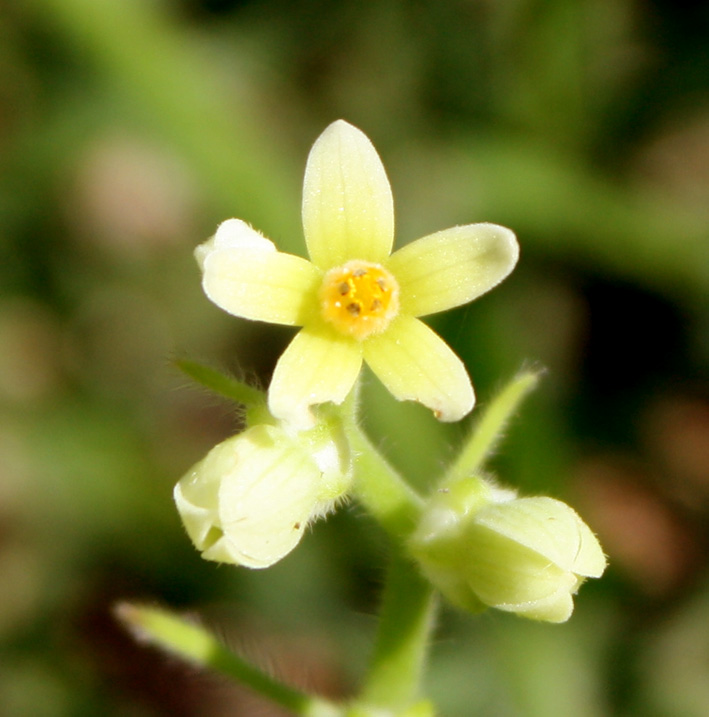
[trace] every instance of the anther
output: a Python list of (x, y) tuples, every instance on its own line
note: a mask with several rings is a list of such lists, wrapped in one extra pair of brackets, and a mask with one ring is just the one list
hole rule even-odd
[(341, 266), (333, 268), (325, 274), (319, 293), (322, 316), (325, 320), (343, 334), (362, 340), (373, 334), (383, 332), (399, 311), (399, 290), (395, 278), (381, 265), (357, 260), (353, 260)]

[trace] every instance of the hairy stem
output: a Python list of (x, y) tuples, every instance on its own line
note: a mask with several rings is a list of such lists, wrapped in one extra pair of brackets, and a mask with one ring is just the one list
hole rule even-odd
[(435, 613), (435, 600), (432, 587), (419, 573), (415, 565), (397, 552), (392, 558), (387, 577), (376, 640), (370, 666), (361, 697), (363, 704), (399, 711), (407, 708), (420, 697), (420, 684)]

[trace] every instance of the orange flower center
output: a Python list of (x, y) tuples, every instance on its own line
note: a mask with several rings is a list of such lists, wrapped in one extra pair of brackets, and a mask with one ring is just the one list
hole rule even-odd
[(341, 332), (361, 340), (372, 334), (383, 332), (399, 311), (399, 287), (392, 274), (379, 264), (353, 260), (340, 267), (333, 268), (325, 274), (319, 294), (323, 318)]

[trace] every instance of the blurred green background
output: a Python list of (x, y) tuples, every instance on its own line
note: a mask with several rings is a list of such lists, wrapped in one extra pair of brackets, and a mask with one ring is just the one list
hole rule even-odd
[[(604, 578), (582, 588), (572, 620), (564, 626), (537, 625), (501, 613), (472, 617), (443, 610), (426, 685), (446, 716), (705, 716), (709, 707), (709, 387), (709, 5), (661, 0), (303, 0), (13, 0), (0, 6), (0, 716), (277, 715), (243, 692), (132, 643), (115, 624), (110, 607), (119, 599), (145, 600), (197, 613), (231, 645), (297, 683), (340, 697), (353, 689), (368, 653), (387, 546), (382, 533), (354, 504), (316, 526), (294, 553), (267, 572), (251, 572), (203, 562), (185, 537), (172, 504), (171, 486), (207, 449), (240, 427), (235, 409), (191, 386), (172, 366), (179, 356), (206, 361), (264, 386), (292, 331), (229, 318), (204, 298), (191, 250), (229, 216), (243, 217), (288, 251), (304, 252), (299, 213), (302, 172), (309, 147), (328, 122), (343, 117), (369, 134), (387, 166), (395, 195), (399, 244), (451, 225), (488, 220), (511, 226), (519, 235), (523, 258), (513, 276), (487, 297), (431, 321), (469, 365), (481, 406), (522, 364), (547, 366), (547, 377), (518, 420), (493, 465), (500, 481), (570, 501), (598, 533), (612, 564)], [(393, 462), (424, 487), (448, 461), (466, 426), (441, 426), (417, 406), (397, 404), (369, 379), (364, 419)]]

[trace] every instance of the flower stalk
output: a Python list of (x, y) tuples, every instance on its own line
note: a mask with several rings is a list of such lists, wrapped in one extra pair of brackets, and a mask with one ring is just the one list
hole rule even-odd
[(353, 455), (353, 493), (358, 500), (389, 534), (393, 538), (399, 541), (405, 539), (416, 526), (423, 507), (423, 500), (410, 485), (386, 460), (374, 447), (366, 434), (356, 421), (350, 419), (345, 422), (345, 430)]
[(359, 701), (364, 704), (392, 710), (394, 714), (398, 714), (420, 701), (421, 679), (431, 635), (435, 620), (436, 601), (432, 585), (425, 579), (408, 557), (396, 553), (392, 556), (387, 575), (374, 650), (369, 669)]

